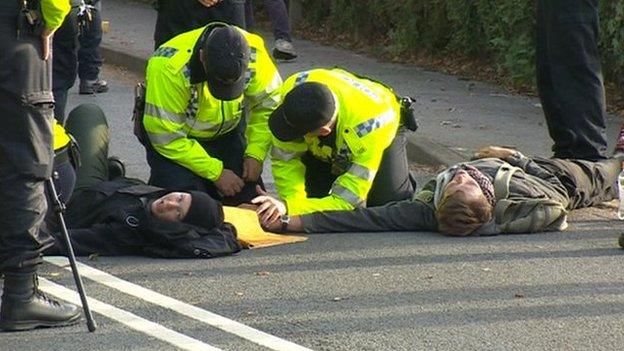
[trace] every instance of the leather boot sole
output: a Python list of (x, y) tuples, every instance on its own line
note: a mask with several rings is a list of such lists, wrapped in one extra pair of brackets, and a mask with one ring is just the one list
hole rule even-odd
[(34, 329), (39, 328), (51, 328), (69, 326), (78, 323), (81, 317), (81, 313), (79, 313), (69, 319), (61, 321), (52, 321), (30, 320), (23, 321), (23, 320), (16, 321), (8, 320), (0, 320), (0, 329), (8, 332), (13, 331), (25, 331)]

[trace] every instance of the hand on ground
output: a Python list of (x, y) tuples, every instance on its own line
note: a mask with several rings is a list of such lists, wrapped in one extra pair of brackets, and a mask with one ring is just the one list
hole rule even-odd
[(502, 147), (493, 146), (489, 146), (480, 149), (473, 155), (472, 159), (493, 158), (505, 159), (512, 156), (516, 154), (516, 150), (511, 149)]

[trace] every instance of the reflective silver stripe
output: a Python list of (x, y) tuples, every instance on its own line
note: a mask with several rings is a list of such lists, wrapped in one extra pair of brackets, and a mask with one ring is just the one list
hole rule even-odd
[(332, 194), (340, 197), (355, 207), (364, 207), (364, 200), (360, 198), (357, 194), (341, 185), (334, 183), (332, 186), (331, 192)]
[(183, 114), (179, 114), (169, 111), (150, 103), (145, 103), (145, 114), (161, 119), (170, 121), (176, 123), (183, 123), (185, 118)]
[(348, 82), (353, 86), (377, 102), (381, 101), (380, 97), (367, 86), (359, 81), (356, 80), (351, 77), (340, 72), (334, 72), (338, 75), (344, 80)]
[(198, 121), (192, 121), (191, 123), (187, 123), (188, 128), (194, 131), (201, 132), (216, 132), (220, 130), (220, 134), (229, 130), (233, 129), (233, 127), (237, 126), (241, 119), (232, 119), (223, 122), (223, 123), (204, 122)]
[(369, 182), (372, 182), (375, 176), (376, 172), (372, 170), (358, 164), (353, 163), (350, 168), (349, 167), (348, 173), (365, 180)]
[(177, 131), (179, 132), (169, 133), (165, 133), (161, 134), (151, 133), (148, 132), (148, 136), (152, 144), (163, 145), (169, 144), (170, 143), (177, 139), (186, 137), (186, 134), (181, 131)]
[(296, 86), (306, 81), (309, 75), (309, 71), (303, 71), (298, 74), (295, 80), (294, 86)]
[(380, 128), (387, 124), (397, 117), (395, 112), (392, 108), (382, 114), (359, 124), (354, 128), (356, 133), (359, 137), (363, 137), (376, 129)]
[(248, 86), (251, 82), (253, 78), (254, 78), (256, 74), (256, 70), (251, 68), (248, 68), (245, 73), (245, 86)]
[(304, 153), (302, 152), (292, 151), (288, 151), (280, 148), (274, 145), (273, 145), (271, 153), (272, 158), (282, 161), (286, 162), (291, 160), (295, 158), (301, 157)]
[(250, 63), (255, 63), (257, 60), (257, 49), (253, 47), (250, 47)]

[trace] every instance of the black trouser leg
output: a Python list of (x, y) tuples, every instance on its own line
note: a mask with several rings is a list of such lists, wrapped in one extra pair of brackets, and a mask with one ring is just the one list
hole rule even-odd
[(102, 38), (102, 29), (101, 6), (100, 2), (98, 1), (95, 6), (96, 7), (92, 12), (92, 20), (89, 27), (84, 29), (82, 34), (79, 38), (80, 46), (77, 53), (78, 63), (78, 75), (81, 80), (96, 80), (99, 76), (100, 68), (102, 64), (102, 60), (99, 48)]
[(538, 4), (537, 23), (537, 77), (538, 89), (550, 135), (554, 142), (554, 156), (558, 158), (602, 159), (606, 157), (607, 143), (605, 135), (605, 96), (599, 55), (597, 46), (599, 21), (598, 14), (598, 0), (539, 0)]
[(556, 175), (565, 187), (570, 198), (570, 202), (569, 209), (588, 207), (617, 198), (617, 177), (621, 170), (621, 160), (617, 159), (606, 159), (595, 162), (583, 160), (549, 159), (536, 159), (535, 161)]
[[(384, 152), (381, 163), (379, 167), (371, 188), (367, 196), (367, 207), (378, 206), (394, 201), (398, 201), (411, 198), (415, 189), (414, 184), (409, 173), (409, 167), (406, 152), (406, 139), (405, 132), (400, 130), (397, 134), (393, 142)], [(302, 158), (302, 161), (306, 167), (305, 182), (306, 180), (306, 191), (309, 197), (318, 198), (327, 196), (334, 182), (338, 176), (331, 173), (331, 163), (320, 161), (307, 152)]]
[(39, 231), (39, 227), (43, 221), (47, 206), (44, 194), (44, 180), (50, 177), (52, 169), (52, 139), (53, 97), (51, 91), (51, 61), (42, 61), (40, 38), (23, 33), (18, 40), (16, 36), (16, 21), (19, 9), (18, 2), (0, 2), (0, 86), (0, 102), (3, 125), (0, 129), (0, 270), (10, 270), (33, 266), (40, 262), (40, 253), (54, 242), (50, 236)]
[[(146, 149), (147, 160), (150, 167), (150, 175), (149, 184), (168, 189), (192, 190), (205, 191), (212, 197), (219, 200), (225, 205), (237, 206), (242, 203), (247, 203), (257, 195), (255, 188), (257, 184), (263, 186), (262, 181), (246, 183), (241, 192), (231, 197), (224, 197), (219, 194), (213, 182), (202, 178), (198, 176), (186, 168), (161, 155), (148, 145)], [(211, 157), (219, 159), (223, 162), (224, 167), (231, 170), (240, 177), (242, 173), (243, 157), (246, 145), (243, 133), (245, 123), (240, 123), (236, 129), (216, 139), (208, 141), (199, 141)]]
[(110, 131), (103, 111), (97, 105), (91, 104), (81, 104), (71, 111), (68, 116), (66, 124), (66, 129), (75, 139), (80, 149), (81, 167), (79, 167), (76, 173), (76, 180), (75, 195), (88, 188), (94, 185), (108, 180), (108, 152), (110, 137)]
[(415, 181), (411, 181), (406, 151), (406, 135), (404, 130), (399, 129), (392, 143), (384, 152), (382, 160), (367, 199), (367, 207), (383, 205), (393, 201), (398, 201), (411, 198), (415, 190), (414, 187)]
[(68, 91), (73, 85), (76, 79), (77, 73), (77, 57), (78, 43), (77, 32), (76, 9), (73, 9), (67, 16), (61, 26), (55, 33), (53, 43), (53, 92), (56, 101), (54, 111), (55, 116), (62, 125), (65, 119), (65, 109), (67, 102), (67, 97)]

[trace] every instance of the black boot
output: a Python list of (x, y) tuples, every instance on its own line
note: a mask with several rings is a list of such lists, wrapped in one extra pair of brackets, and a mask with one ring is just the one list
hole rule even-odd
[(17, 331), (28, 330), (43, 327), (57, 327), (70, 325), (78, 322), (81, 314), (78, 306), (63, 302), (58, 301), (47, 296), (42, 292), (38, 290), (36, 272), (23, 273), (5, 272), (2, 300), (0, 308), (0, 329), (8, 331)]

